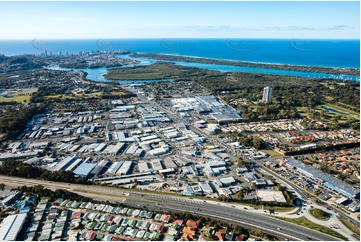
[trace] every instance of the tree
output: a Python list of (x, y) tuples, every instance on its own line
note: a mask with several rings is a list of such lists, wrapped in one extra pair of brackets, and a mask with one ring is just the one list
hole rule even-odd
[(0, 115), (0, 133), (4, 133), (5, 135), (5, 139), (10, 139), (14, 138), (21, 132), (25, 129), (28, 122), (32, 119), (34, 115), (41, 113), (44, 109), (45, 107), (44, 105), (40, 106), (34, 106), (34, 105), (29, 107), (25, 106), (21, 108), (18, 110), (12, 109), (5, 112)]
[(234, 231), (236, 234), (244, 234), (245, 232), (243, 228), (239, 226), (237, 226)]
[(202, 225), (203, 224), (207, 222), (207, 218), (206, 218), (202, 216), (202, 218), (201, 216), (198, 220), (198, 223)]
[(246, 161), (245, 161), (240, 157), (238, 157), (237, 160), (237, 166), (240, 167), (245, 167), (246, 165)]
[(29, 178), (42, 179), (61, 182), (75, 183), (82, 184), (86, 184), (88, 183), (86, 178), (75, 177), (74, 173), (69, 171), (65, 171), (61, 170), (53, 172), (42, 168), (32, 166), (24, 163), (20, 161), (4, 161), (0, 166), (0, 174)]
[(253, 147), (257, 149), (261, 149), (264, 145), (264, 141), (260, 138), (256, 136), (253, 136)]

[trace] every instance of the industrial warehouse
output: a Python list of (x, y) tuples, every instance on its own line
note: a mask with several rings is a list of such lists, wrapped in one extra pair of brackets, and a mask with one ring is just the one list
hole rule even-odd
[(241, 116), (240, 116), (239, 112), (230, 106), (223, 103), (219, 101), (213, 96), (198, 96), (200, 97), (188, 98), (172, 99), (173, 109), (185, 116), (184, 112), (185, 113), (190, 111), (194, 111), (200, 114), (209, 114), (210, 118), (215, 119), (218, 123), (222, 123), (235, 122), (241, 120)]
[(334, 190), (348, 197), (353, 198), (359, 196), (360, 192), (359, 190), (350, 185), (345, 183), (338, 179), (328, 174), (324, 173), (313, 167), (309, 165), (307, 165), (291, 157), (289, 157), (284, 162), (286, 166), (299, 172), (312, 179), (320, 182), (325, 186), (330, 189)]

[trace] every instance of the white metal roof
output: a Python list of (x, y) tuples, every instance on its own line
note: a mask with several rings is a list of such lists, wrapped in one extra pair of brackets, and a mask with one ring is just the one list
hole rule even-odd
[(26, 212), (23, 214), (19, 214), (7, 216), (0, 225), (0, 241), (15, 241), (17, 236), (21, 229), (24, 223), (27, 216)]

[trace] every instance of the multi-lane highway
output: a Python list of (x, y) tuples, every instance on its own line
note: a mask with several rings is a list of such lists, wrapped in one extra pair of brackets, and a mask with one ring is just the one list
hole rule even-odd
[(138, 207), (145, 207), (152, 210), (176, 211), (189, 212), (239, 224), (249, 228), (255, 228), (277, 236), (282, 239), (297, 240), (333, 241), (338, 239), (323, 233), (316, 231), (268, 216), (252, 212), (223, 204), (217, 204), (170, 195), (163, 195), (126, 189), (89, 185), (83, 185), (53, 182), (47, 181), (4, 176), (0, 176), (0, 182), (13, 187), (25, 185), (29, 186), (40, 185), (50, 189), (64, 189), (99, 200), (106, 201), (105, 200), (122, 202), (129, 206)]
[[(65, 189), (94, 199), (103, 201), (122, 202), (128, 206), (146, 208), (150, 210), (178, 211), (185, 212), (189, 212), (209, 217), (242, 225), (247, 228), (255, 228), (276, 236), (280, 239), (285, 240), (302, 240), (325, 241), (333, 241), (338, 239), (329, 235), (297, 225), (263, 214), (251, 212), (242, 208), (223, 203), (209, 202), (198, 199), (191, 199), (169, 194), (161, 194), (138, 191), (127, 189), (90, 185), (83, 185), (53, 182), (47, 181), (4, 176), (0, 176), (0, 182), (13, 187), (25, 185), (29, 186), (40, 185), (50, 189)], [(219, 144), (232, 155), (237, 155), (236, 151), (225, 144), (217, 137), (207, 135), (200, 131), (195, 129), (191, 124), (184, 120), (180, 120), (177, 116), (172, 113), (168, 112), (172, 119), (176, 121), (183, 122), (188, 125), (190, 129), (202, 135), (211, 141)], [(302, 196), (303, 192), (292, 184), (291, 186)], [(165, 110), (157, 102), (151, 102), (160, 109)], [(280, 177), (277, 178), (284, 182), (289, 183)], [(146, 97), (140, 95), (140, 98), (146, 100)]]
[[(188, 120), (178, 117), (177, 115), (153, 100), (148, 100), (144, 95), (140, 94), (138, 96), (141, 100), (150, 102), (156, 107), (166, 112), (169, 116), (174, 122), (181, 122), (187, 125), (189, 129), (195, 132), (208, 139), (209, 141), (219, 145), (223, 148), (230, 154), (235, 157), (240, 156), (246, 161), (253, 162), (241, 154), (235, 149), (224, 143), (221, 139), (216, 136), (213, 136), (205, 133), (201, 130), (194, 127)], [(309, 200), (305, 194), (308, 193), (304, 191), (304, 190), (285, 179), (274, 172), (262, 166), (262, 162), (265, 161), (260, 161), (261, 163), (258, 163), (259, 167), (266, 172), (271, 174), (280, 181), (285, 184), (292, 188), (300, 197), (304, 202)], [(341, 210), (334, 208), (330, 208), (338, 212), (339, 216), (346, 219), (355, 224), (359, 226), (359, 222), (351, 218)], [(134, 91), (133, 89), (128, 91)]]
[[(152, 204), (150, 207), (155, 208), (163, 208), (167, 210), (176, 210), (186, 212), (190, 212), (194, 214), (198, 214), (236, 223), (249, 228), (256, 228), (277, 236), (283, 238), (294, 240), (317, 240), (321, 241), (328, 240), (337, 240), (337, 239), (327, 235), (284, 221), (270, 217), (270, 216), (252, 213), (241, 209), (237, 209), (229, 206), (224, 206), (206, 202), (191, 202), (187, 199), (177, 198), (160, 195), (147, 194), (139, 196), (144, 197), (148, 197), (154, 200), (158, 200), (157, 204)], [(145, 205), (149, 207), (149, 203), (145, 201), (141, 201), (140, 204)], [(168, 203), (166, 202), (173, 202), (176, 201), (176, 204)], [(126, 202), (128, 202), (128, 198)]]

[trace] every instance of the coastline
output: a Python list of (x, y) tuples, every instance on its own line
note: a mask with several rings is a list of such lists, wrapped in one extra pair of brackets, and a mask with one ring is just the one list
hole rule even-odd
[[(276, 65), (296, 66), (301, 67), (317, 67), (321, 68), (340, 69), (358, 69), (360, 68), (352, 67), (338, 67), (334, 66), (316, 65), (311, 65), (293, 64), (277, 62), (270, 62), (258, 61), (238, 60), (234, 59), (216, 58), (205, 57), (199, 56), (187, 55), (183, 55), (174, 53), (154, 52), (155, 53), (147, 53), (149, 54), (169, 55), (170, 56), (185, 57), (201, 59), (212, 59), (222, 61), (238, 62), (242, 62), (254, 64)], [(144, 54), (148, 54), (144, 52), (133, 52), (135, 53)]]
[(207, 58), (200, 57), (184, 56), (171, 54), (149, 53), (132, 53), (128, 56), (135, 58), (147, 58), (162, 61), (169, 61), (192, 62), (196, 62), (206, 64), (212, 64), (225, 65), (236, 66), (257, 68), (274, 69), (284, 70), (291, 71), (297, 71), (318, 73), (331, 74), (345, 75), (360, 76), (360, 69), (354, 68), (340, 68), (330, 67), (308, 66), (304, 66), (284, 64), (276, 64), (256, 62), (226, 60)]

